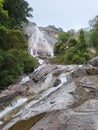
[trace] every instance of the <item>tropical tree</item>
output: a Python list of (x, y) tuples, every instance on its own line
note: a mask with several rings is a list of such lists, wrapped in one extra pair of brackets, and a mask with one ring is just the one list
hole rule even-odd
[(7, 11), (3, 9), (3, 6), (4, 0), (0, 0), (0, 27), (1, 25), (4, 26), (2, 25), (7, 26), (8, 25), (8, 21), (9, 17), (8, 16), (8, 12)]
[(75, 31), (74, 29), (71, 29), (67, 31), (67, 32), (70, 37), (74, 37), (76, 32)]
[(79, 46), (82, 52), (83, 49), (84, 51), (86, 47), (86, 44), (85, 35), (83, 30), (80, 30), (79, 38), (78, 42), (79, 40)]
[(13, 28), (17, 28), (21, 27), (23, 22), (28, 22), (28, 18), (27, 20), (28, 17), (32, 17), (32, 14), (30, 12), (34, 10), (30, 7), (29, 6), (28, 2), (24, 0), (5, 0), (3, 6), (4, 4), (4, 9), (8, 11), (8, 13), (10, 20), (10, 24), (11, 22), (10, 26), (11, 28), (15, 27)]
[(68, 33), (64, 32), (61, 32), (58, 36), (58, 41), (63, 42), (61, 43), (66, 43), (69, 37)]
[(89, 42), (91, 47), (94, 47), (98, 52), (98, 29), (94, 30), (92, 30), (91, 33)]
[(68, 44), (69, 45), (74, 46), (78, 44), (77, 40), (75, 38), (71, 37), (70, 37), (67, 42)]
[[(14, 82), (17, 77), (22, 74), (32, 72), (37, 64), (36, 59), (31, 56), (27, 51), (27, 45), (26, 40), (21, 28), (23, 22), (28, 22), (27, 17), (31, 17), (30, 11), (33, 9), (29, 7), (28, 3), (24, 0), (0, 0), (0, 89), (2, 89), (7, 86)], [(19, 29), (16, 29), (17, 28)]]
[(98, 29), (98, 14), (96, 17), (89, 21), (89, 22), (91, 29)]
[(91, 30), (90, 31), (90, 37), (89, 42), (91, 47), (94, 47), (98, 52), (98, 15), (88, 23), (90, 23)]

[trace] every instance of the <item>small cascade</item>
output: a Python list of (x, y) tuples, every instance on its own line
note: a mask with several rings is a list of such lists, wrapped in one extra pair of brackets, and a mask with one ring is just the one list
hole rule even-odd
[[(20, 112), (16, 114), (19, 115), (26, 117), (25, 116), (30, 114), (30, 112), (27, 112), (29, 111), (27, 110), (32, 111), (31, 109), (33, 109), (32, 106), (34, 106), (40, 102), (43, 102), (41, 101), (47, 99), (48, 96), (55, 92), (60, 88), (64, 85), (63, 84), (67, 82), (67, 78), (66, 74), (62, 74), (57, 78), (59, 78), (61, 82), (58, 86), (50, 88), (47, 90), (43, 92), (39, 95), (39, 99), (33, 101), (29, 103), (21, 110), (20, 111)], [(49, 104), (46, 108), (45, 106), (43, 110), (43, 105), (41, 109), (41, 105), (39, 109), (40, 112), (45, 111), (46, 111), (50, 108), (48, 107), (52, 107), (51, 103), (50, 106)], [(46, 84), (50, 84), (47, 82), (51, 82), (52, 80), (52, 78), (50, 74), (48, 75), (51, 77), (48, 77), (49, 79), (48, 78)], [(58, 97), (57, 99), (59, 100)], [(49, 80), (51, 81), (48, 81)], [(45, 86), (45, 83), (44, 84)]]
[(23, 84), (27, 82), (27, 80), (28, 82), (30, 78), (28, 77), (30, 76), (24, 76), (21, 81), (20, 84)]
[(12, 102), (9, 106), (4, 109), (5, 110), (0, 111), (0, 119), (8, 113), (19, 106), (25, 103), (28, 99), (26, 98), (23, 98), (19, 99), (15, 101)]
[[(52, 111), (62, 109), (68, 109), (68, 106), (74, 102), (74, 100), (73, 96), (69, 93), (75, 91), (76, 87), (74, 83), (68, 84), (66, 83), (68, 82), (70, 73), (77, 68), (78, 68), (78, 65), (71, 65), (67, 66), (57, 65), (51, 65), (45, 64), (44, 60), (38, 58), (40, 65), (33, 73), (32, 76), (37, 76), (34, 78), (37, 78), (38, 76), (39, 79), (32, 87), (30, 83), (30, 91), (32, 91), (36, 94), (34, 95), (30, 95), (30, 97), (26, 97), (17, 99), (16, 102), (14, 102), (8, 106), (2, 111), (0, 113), (0, 122), (2, 126), (2, 119), (5, 118), (5, 115), (9, 114), (20, 106), (21, 106), (19, 110), (16, 111), (18, 112), (12, 113), (12, 117), (11, 122), (10, 122), (1, 130), (9, 129), (12, 125), (13, 124), (17, 123), (17, 121), (19, 121), (21, 116), (21, 120), (24, 120), (31, 117), (44, 112)], [(20, 85), (25, 85), (25, 83), (32, 80), (32, 77), (26, 76), (21, 80)], [(59, 82), (55, 87), (54, 84), (57, 81), (55, 80), (59, 80)], [(59, 73), (56, 75), (54, 74)], [(43, 76), (44, 74), (44, 78)]]
[[(49, 42), (44, 35), (44, 33), (35, 25), (29, 29), (30, 33), (29, 32), (28, 47), (29, 53), (33, 56), (37, 58), (39, 64), (38, 68), (36, 68), (32, 74), (25, 76), (22, 79), (19, 83), (20, 86), (17, 87), (17, 84), (16, 87), (17, 89), (20, 88), (23, 95), (19, 96), (18, 99), (15, 97), (16, 100), (9, 103), (10, 104), (6, 106), (4, 110), (0, 111), (0, 125), (4, 124), (3, 129), (0, 130), (5, 130), (9, 129), (15, 124), (21, 120), (25, 120), (31, 118), (31, 117), (44, 112), (56, 111), (57, 110), (63, 109), (67, 110), (69, 106), (73, 104), (75, 100), (71, 93), (72, 92), (74, 92), (76, 88), (76, 86), (74, 82), (68, 82), (72, 77), (71, 78), (71, 73), (78, 68), (82, 67), (78, 65), (66, 65), (68, 66), (60, 65), (51, 65), (46, 63), (45, 60), (47, 56), (48, 58), (53, 56), (53, 46)], [(6, 124), (5, 119), (6, 114), (8, 118), (10, 115), (10, 118), (6, 119), (8, 122), (8, 124)], [(10, 91), (15, 91), (15, 90), (14, 86), (13, 89), (10, 88)], [(32, 30), (33, 28), (33, 32)]]

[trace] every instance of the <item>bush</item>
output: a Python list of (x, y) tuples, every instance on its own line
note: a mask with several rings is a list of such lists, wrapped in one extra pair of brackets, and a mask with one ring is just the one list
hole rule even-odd
[(13, 49), (9, 51), (14, 55), (15, 59), (15, 61), (20, 62), (20, 64), (22, 68), (23, 72), (29, 73), (29, 72), (33, 71), (36, 66), (37, 66), (37, 62), (36, 59), (29, 54), (25, 51), (21, 50)]
[(68, 39), (67, 44), (71, 46), (74, 46), (78, 44), (77, 40), (74, 38), (72, 37)]
[(6, 37), (4, 39), (4, 33), (3, 35), (4, 41), (2, 41), (2, 46), (1, 46), (3, 50), (17, 49), (27, 50), (27, 44), (25, 38), (23, 34), (20, 30), (10, 30), (5, 32)]
[(83, 55), (83, 58), (84, 56), (86, 61), (90, 60), (90, 54), (85, 52)]
[(65, 54), (60, 55), (56, 55), (53, 59), (55, 62), (55, 63), (59, 64), (57, 63), (61, 64), (59, 63), (64, 64), (82, 64), (86, 62), (90, 59), (90, 56), (88, 52), (84, 50), (84, 52), (83, 54), (79, 48), (78, 44), (75, 46), (70, 46), (70, 47), (66, 49)]
[(21, 74), (26, 72), (27, 73), (32, 72), (37, 65), (37, 62), (35, 58), (34, 58), (25, 51), (21, 50), (13, 49), (12, 50), (6, 51), (0, 50), (0, 87), (7, 86), (15, 81), (16, 78)]
[(83, 57), (78, 56), (80, 55), (74, 55), (72, 61), (72, 63), (78, 64), (82, 64), (86, 62), (85, 58)]

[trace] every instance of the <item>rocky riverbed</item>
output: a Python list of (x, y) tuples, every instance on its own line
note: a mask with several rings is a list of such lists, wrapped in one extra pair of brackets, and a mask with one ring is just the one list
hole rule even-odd
[(98, 61), (98, 57), (88, 62), (90, 63), (87, 64), (82, 66), (80, 65), (65, 65), (67, 66), (59, 65), (41, 64), (33, 73), (29, 75), (24, 77), (19, 83), (12, 85), (9, 86), (6, 90), (1, 92), (0, 95), (0, 129), (3, 130), (58, 130), (97, 130), (98, 128), (98, 74), (98, 67), (97, 63)]

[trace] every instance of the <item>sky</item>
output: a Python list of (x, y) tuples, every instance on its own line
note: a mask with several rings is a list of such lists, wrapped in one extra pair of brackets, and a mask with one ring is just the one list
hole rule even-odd
[(41, 26), (45, 27), (49, 25), (55, 25), (56, 27), (60, 27), (64, 29), (64, 30), (68, 30), (73, 29), (77, 30), (81, 28), (84, 28), (89, 26), (89, 20), (93, 19), (97, 14), (98, 16), (98, 0), (26, 0), (33, 9), (32, 16), (33, 14), (33, 18), (31, 19), (30, 20), (34, 22), (39, 26)]

